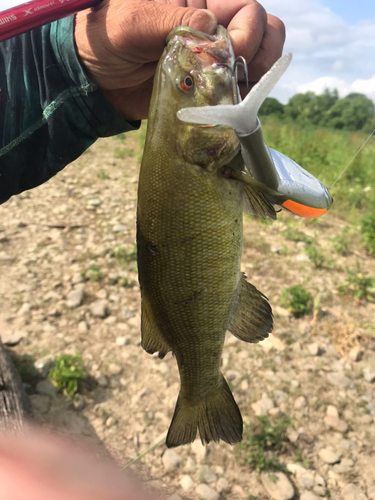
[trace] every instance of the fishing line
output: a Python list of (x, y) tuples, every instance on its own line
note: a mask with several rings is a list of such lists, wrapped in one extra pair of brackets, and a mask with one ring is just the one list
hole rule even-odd
[(327, 189), (329, 190), (330, 192), (333, 187), (342, 176), (357, 156), (367, 143), (375, 132), (375, 128), (362, 145), (349, 162), (331, 186), (331, 187)]

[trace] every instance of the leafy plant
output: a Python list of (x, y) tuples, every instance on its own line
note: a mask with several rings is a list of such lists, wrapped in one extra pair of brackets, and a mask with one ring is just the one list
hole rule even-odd
[(368, 276), (362, 272), (359, 262), (357, 260), (356, 265), (356, 269), (353, 271), (347, 268), (346, 269), (348, 276), (346, 279), (345, 283), (339, 286), (339, 290), (341, 294), (351, 293), (356, 300), (366, 300), (372, 302), (374, 298), (375, 292), (375, 276)]
[(82, 272), (83, 277), (88, 280), (95, 282), (99, 281), (103, 278), (103, 274), (98, 265), (99, 264), (93, 263), (86, 270)]
[(106, 180), (110, 179), (110, 177), (108, 173), (103, 169), (100, 169), (97, 175), (98, 178), (102, 180)]
[(293, 287), (288, 287), (282, 290), (280, 300), (281, 305), (291, 312), (295, 317), (299, 317), (307, 314), (310, 308), (312, 300), (312, 296), (310, 292), (306, 291), (301, 285), (297, 285)]
[(309, 258), (316, 268), (322, 268), (325, 260), (323, 255), (319, 252), (315, 246), (310, 246), (305, 249), (305, 251)]
[(288, 428), (293, 421), (288, 417), (270, 419), (268, 416), (257, 416), (257, 421), (252, 425), (245, 428), (245, 433), (244, 440), (238, 445), (239, 451), (238, 458), (246, 463), (250, 464), (258, 472), (267, 471), (286, 470), (273, 453), (284, 449), (288, 441), (286, 434)]
[(121, 264), (127, 264), (132, 261), (136, 260), (137, 256), (137, 251), (136, 246), (134, 243), (131, 248), (127, 248), (120, 246), (116, 247), (112, 252), (111, 255)]
[(54, 361), (55, 365), (50, 371), (48, 376), (52, 380), (59, 391), (65, 390), (69, 397), (73, 397), (76, 392), (77, 392), (79, 384), (83, 381), (85, 375), (85, 371), (82, 358), (79, 354), (74, 355), (61, 355), (56, 357)]
[(333, 238), (333, 245), (335, 249), (339, 254), (344, 256), (348, 254), (349, 250), (349, 241), (348, 228), (344, 228), (340, 234)]
[(364, 240), (365, 246), (370, 255), (375, 255), (375, 215), (369, 215), (371, 216), (361, 219), (360, 223), (361, 227), (361, 231)]
[(299, 242), (300, 241), (306, 242), (307, 244), (311, 244), (313, 240), (304, 233), (298, 230), (291, 227), (286, 228), (281, 234), (287, 239), (291, 241)]
[(114, 150), (114, 157), (117, 158), (123, 159), (124, 158), (127, 156), (133, 156), (134, 152), (134, 150), (126, 147), (122, 148), (116, 147)]

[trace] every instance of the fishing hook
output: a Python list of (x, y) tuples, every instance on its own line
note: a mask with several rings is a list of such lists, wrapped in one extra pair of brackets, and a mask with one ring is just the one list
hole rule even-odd
[(226, 67), (230, 71), (231, 75), (232, 87), (232, 91), (233, 103), (237, 105), (240, 101), (240, 98), (238, 84), (238, 67), (241, 65), (244, 71), (246, 84), (247, 88), (249, 83), (248, 76), (248, 70), (246, 61), (243, 56), (238, 56), (234, 62), (233, 67), (226, 63), (217, 63), (213, 64), (213, 67)]

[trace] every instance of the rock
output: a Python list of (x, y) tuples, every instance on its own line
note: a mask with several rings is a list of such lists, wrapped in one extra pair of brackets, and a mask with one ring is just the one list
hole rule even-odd
[(249, 383), (247, 379), (246, 379), (242, 380), (242, 381), (240, 385), (240, 389), (245, 392), (247, 392), (249, 388)]
[(122, 371), (122, 367), (119, 365), (115, 363), (110, 363), (108, 366), (108, 374), (112, 376), (116, 376), (120, 375)]
[(220, 493), (226, 493), (230, 492), (231, 488), (227, 480), (223, 477), (220, 477), (216, 484), (216, 490)]
[(312, 343), (307, 346), (308, 351), (311, 356), (319, 356), (322, 352), (318, 343)]
[(318, 453), (319, 457), (326, 463), (329, 464), (333, 464), (339, 462), (340, 460), (341, 455), (327, 448), (322, 448)]
[(315, 475), (314, 471), (309, 470), (305, 470), (305, 471), (296, 474), (297, 476), (297, 482), (300, 487), (304, 489), (312, 489), (315, 485)]
[(342, 499), (343, 500), (367, 500), (367, 497), (362, 491), (359, 487), (353, 484), (346, 484), (341, 491)]
[(80, 321), (78, 325), (78, 329), (79, 333), (85, 334), (87, 333), (89, 329), (87, 324), (86, 321)]
[(262, 397), (261, 399), (251, 405), (252, 408), (256, 416), (257, 415), (266, 415), (270, 409), (271, 410), (275, 406), (273, 402), (270, 398), (266, 397)]
[(333, 385), (340, 387), (346, 388), (351, 384), (351, 380), (342, 373), (343, 372), (337, 371), (339, 372), (332, 372), (327, 374), (327, 380)]
[(95, 377), (97, 382), (99, 386), (103, 387), (107, 387), (109, 382), (108, 381), (107, 377), (104, 374), (100, 373)]
[(184, 491), (188, 491), (191, 490), (194, 485), (194, 482), (190, 476), (186, 475), (185, 475), (181, 478), (180, 483), (181, 486)]
[(363, 371), (363, 375), (366, 381), (370, 382), (371, 383), (375, 382), (375, 368), (373, 367), (365, 367)]
[(84, 275), (81, 273), (75, 273), (72, 278), (71, 283), (74, 285), (81, 284), (79, 283), (84, 283), (85, 279)]
[(163, 455), (162, 460), (164, 468), (167, 472), (169, 472), (175, 470), (179, 467), (182, 462), (182, 457), (174, 451), (170, 449), (167, 449)]
[(348, 458), (343, 458), (341, 461), (333, 466), (333, 471), (338, 474), (344, 474), (350, 472), (354, 465), (354, 461), (352, 459)]
[(72, 402), (73, 406), (77, 411), (81, 411), (85, 406), (85, 402), (84, 398), (81, 394), (77, 393), (73, 396)]
[(305, 492), (304, 492), (299, 496), (300, 500), (321, 500), (321, 497), (316, 495), (313, 493), (309, 491)]
[(79, 289), (75, 289), (68, 294), (67, 297), (66, 303), (67, 307), (72, 308), (72, 309), (81, 306), (85, 295), (85, 292), (83, 288), (77, 288)]
[(130, 337), (120, 336), (116, 338), (116, 344), (119, 346), (125, 346), (130, 344)]
[(0, 254), (0, 263), (9, 263), (13, 261), (15, 259), (4, 251), (1, 251)]
[(121, 232), (125, 232), (129, 230), (128, 229), (125, 225), (120, 224), (116, 224), (118, 225), (113, 226), (113, 232), (117, 233)]
[(207, 447), (203, 445), (199, 439), (197, 439), (191, 444), (191, 448), (196, 457), (197, 462), (199, 463), (205, 460), (205, 459), (207, 455)]
[(14, 331), (13, 333), (7, 334), (1, 336), (2, 343), (7, 346), (14, 346), (18, 345), (21, 341), (23, 339), (28, 336), (27, 332), (21, 331)]
[(342, 433), (346, 432), (348, 428), (348, 424), (343, 420), (334, 416), (328, 415), (324, 418), (324, 423), (329, 427)]
[(31, 309), (31, 304), (29, 303), (24, 303), (18, 311), (17, 314), (19, 316), (26, 315), (30, 313)]
[(48, 412), (51, 406), (51, 401), (50, 397), (44, 395), (38, 394), (33, 394), (29, 396), (33, 412), (43, 414), (49, 413)]
[(34, 363), (35, 368), (39, 371), (43, 378), (47, 378), (49, 371), (53, 368), (54, 364), (54, 360), (53, 355), (49, 354), (37, 359)]
[(273, 393), (273, 399), (275, 400), (278, 405), (284, 402), (288, 399), (288, 394), (281, 390), (275, 390)]
[(286, 466), (287, 470), (293, 474), (296, 475), (302, 474), (308, 470), (302, 466), (303, 465), (292, 463), (288, 463)]
[(375, 416), (375, 403), (369, 402), (371, 403), (368, 403), (366, 407), (370, 414), (370, 415)]
[[(286, 344), (279, 338), (274, 335), (270, 334), (268, 338), (264, 339), (260, 344), (261, 347), (267, 352), (268, 352), (273, 348), (278, 351), (282, 351), (286, 348)], [(277, 310), (283, 308), (278, 308), (276, 307)], [(289, 314), (287, 311), (287, 315), (289, 316)]]
[(107, 315), (107, 305), (105, 301), (100, 300), (94, 302), (90, 304), (90, 311), (91, 313), (94, 317), (103, 318)]
[(111, 427), (117, 423), (117, 421), (113, 416), (109, 416), (111, 417), (108, 417), (105, 423), (106, 427)]
[(197, 486), (195, 491), (198, 495), (199, 499), (204, 500), (219, 500), (220, 498), (220, 494), (215, 490), (211, 487), (206, 484), (202, 483)]
[(358, 346), (356, 346), (351, 349), (348, 355), (348, 358), (352, 361), (357, 362), (361, 360), (363, 356), (364, 352), (362, 348)]
[(305, 408), (307, 405), (307, 401), (305, 397), (301, 395), (302, 396), (297, 397), (294, 402), (294, 408), (298, 410)]
[(47, 379), (46, 379), (39, 381), (36, 386), (36, 392), (41, 395), (52, 396), (56, 394), (56, 389), (51, 380)]
[(332, 405), (328, 405), (326, 410), (326, 414), (327, 416), (331, 416), (337, 418), (339, 418), (339, 413), (336, 407)]
[(280, 472), (273, 472), (271, 473), (261, 473), (260, 478), (265, 489), (272, 499), (277, 500), (291, 500), (294, 496), (294, 489), (292, 484), (288, 478), (284, 473)]
[(96, 198), (88, 200), (87, 205), (93, 207), (97, 207), (101, 205), (102, 203), (102, 202), (99, 198)]
[(155, 365), (155, 369), (160, 373), (163, 374), (167, 374), (170, 370), (170, 369), (169, 365), (165, 362), (162, 362)]
[(199, 472), (199, 476), (200, 480), (208, 484), (211, 484), (216, 482), (217, 481), (217, 477), (215, 473), (207, 466), (204, 465), (200, 467)]

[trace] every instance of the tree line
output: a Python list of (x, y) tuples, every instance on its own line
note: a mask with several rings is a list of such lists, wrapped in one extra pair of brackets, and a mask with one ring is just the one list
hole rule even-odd
[(299, 93), (294, 95), (285, 106), (274, 98), (267, 98), (260, 109), (259, 116), (270, 116), (275, 117), (281, 121), (291, 121), (302, 126), (311, 125), (343, 130), (371, 132), (375, 127), (375, 106), (373, 101), (362, 94), (358, 93), (352, 93), (343, 98), (339, 98), (338, 91), (327, 89), (322, 94), (318, 95), (313, 92)]

